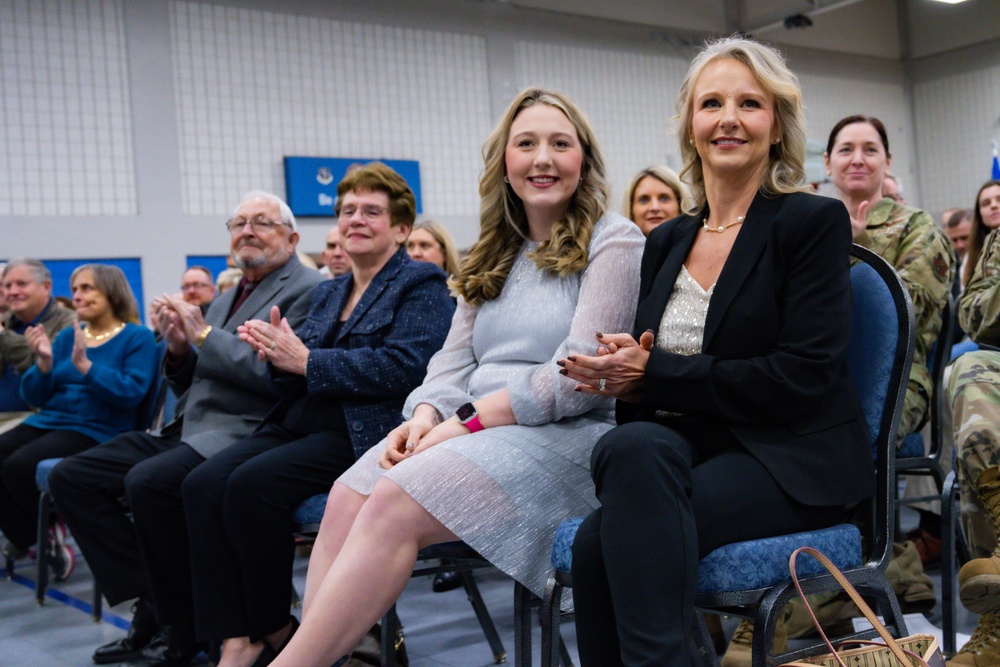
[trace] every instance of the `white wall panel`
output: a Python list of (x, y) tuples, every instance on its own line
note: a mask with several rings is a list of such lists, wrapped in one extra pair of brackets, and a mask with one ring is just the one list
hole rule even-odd
[(88, 216), (133, 214), (137, 208), (133, 160), (129, 97), (121, 7), (117, 0), (0, 0), (0, 161), (0, 216)]
[(1000, 141), (1000, 64), (989, 67), (961, 72), (917, 83), (914, 90), (917, 125), (917, 141), (920, 147), (922, 167), (928, 175), (924, 180), (924, 204), (927, 209), (939, 213), (951, 207), (972, 207), (977, 189), (991, 176), (992, 152), (991, 141)]
[(394, 158), (420, 160), (424, 210), (427, 215), (475, 214), (478, 209), (477, 182), (481, 169), (480, 146), (491, 126), (488, 104), (485, 40), (477, 36), (355, 23), (188, 2), (171, 3), (176, 67), (175, 72), (184, 211), (193, 215), (225, 215), (236, 193), (259, 187), (284, 193), (282, 157), (288, 155)]

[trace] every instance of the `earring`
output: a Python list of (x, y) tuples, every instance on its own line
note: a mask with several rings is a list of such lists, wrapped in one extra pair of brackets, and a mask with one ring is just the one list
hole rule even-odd
[(503, 178), (504, 182), (509, 184), (510, 183), (509, 179), (507, 175), (506, 174)]
[(689, 143), (690, 145), (694, 145), (694, 141), (693, 138), (689, 138)]
[(781, 142), (781, 138), (779, 137), (772, 142), (772, 145), (775, 145)]

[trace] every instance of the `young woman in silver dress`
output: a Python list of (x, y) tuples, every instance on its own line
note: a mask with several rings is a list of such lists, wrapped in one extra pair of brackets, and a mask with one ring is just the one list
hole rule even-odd
[(643, 238), (636, 225), (607, 210), (608, 192), (603, 159), (584, 116), (568, 98), (552, 92), (530, 88), (518, 95), (484, 146), (485, 169), (481, 181), (481, 236), (453, 285), (460, 299), (445, 347), (431, 361), (425, 382), (407, 398), (403, 422), (335, 483), (308, 570), (302, 626), (272, 665), (326, 667), (345, 654), (394, 602), (409, 580), (420, 547), (462, 539), (490, 561), (537, 593), (543, 592), (554, 528), (566, 517), (590, 512), (597, 505), (587, 463), (592, 443), (614, 424), (611, 400), (575, 391), (575, 384), (562, 376), (556, 361), (568, 355), (594, 353), (594, 332), (623, 330), (633, 319)]

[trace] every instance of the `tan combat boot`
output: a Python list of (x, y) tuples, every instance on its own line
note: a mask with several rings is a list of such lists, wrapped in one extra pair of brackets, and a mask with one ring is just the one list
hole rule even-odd
[[(989, 558), (972, 559), (962, 567), (959, 574), (960, 596), (963, 606), (970, 611), (980, 614), (1000, 614), (1000, 544)], [(981, 473), (976, 482), (976, 489), (987, 515), (992, 519), (997, 535), (1000, 535), (1000, 467), (990, 467)]]
[(979, 623), (973, 632), (970, 639), (962, 649), (950, 660), (946, 661), (946, 667), (995, 667), (1000, 664), (1000, 615), (994, 614), (984, 614), (979, 618)]
[[(722, 667), (752, 667), (752, 645), (754, 626), (754, 622), (744, 618), (734, 632), (731, 640), (721, 661)], [(788, 648), (787, 637), (787, 629), (785, 621), (785, 612), (778, 621), (775, 631), (773, 652), (775, 655), (787, 652)]]

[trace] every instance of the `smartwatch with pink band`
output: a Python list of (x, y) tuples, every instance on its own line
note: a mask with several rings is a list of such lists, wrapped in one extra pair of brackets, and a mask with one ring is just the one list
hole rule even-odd
[(469, 429), (470, 433), (474, 433), (485, 429), (479, 418), (478, 413), (472, 403), (466, 403), (458, 408), (456, 415), (461, 423)]

